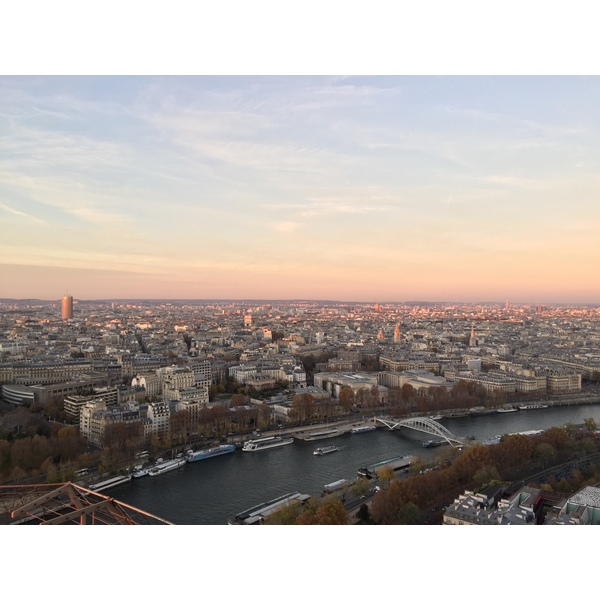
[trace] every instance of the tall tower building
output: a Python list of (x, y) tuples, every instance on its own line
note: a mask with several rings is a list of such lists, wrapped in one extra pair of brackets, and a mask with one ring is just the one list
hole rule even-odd
[(472, 346), (476, 346), (476, 339), (474, 329), (474, 325), (472, 325), (469, 341), (469, 346), (474, 347)]
[(396, 324), (394, 332), (394, 343), (396, 344), (400, 343), (401, 339), (400, 330), (400, 325), (398, 324)]
[(64, 295), (62, 299), (62, 308), (61, 313), (63, 319), (71, 319), (73, 316), (73, 297), (68, 295)]

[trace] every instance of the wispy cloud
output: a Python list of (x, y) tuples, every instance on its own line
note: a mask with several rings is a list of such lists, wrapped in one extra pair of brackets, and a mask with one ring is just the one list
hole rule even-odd
[(6, 212), (15, 216), (22, 217), (28, 220), (35, 221), (33, 222), (44, 224), (47, 222), (36, 216), (13, 208), (3, 203), (0, 203), (0, 208)]
[(270, 224), (270, 228), (274, 231), (280, 233), (291, 233), (297, 231), (302, 225), (301, 223), (292, 221), (283, 221), (281, 222), (275, 222)]
[(509, 175), (502, 176), (500, 175), (493, 175), (491, 176), (484, 177), (480, 180), (486, 183), (499, 186), (504, 186), (512, 188), (520, 188), (526, 190), (541, 190), (546, 189), (551, 185), (549, 181), (540, 180), (538, 179), (526, 178)]

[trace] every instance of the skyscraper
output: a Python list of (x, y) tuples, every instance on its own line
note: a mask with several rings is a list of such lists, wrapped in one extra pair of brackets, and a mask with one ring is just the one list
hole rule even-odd
[(62, 319), (71, 319), (73, 316), (73, 297), (68, 295), (64, 295), (62, 299)]

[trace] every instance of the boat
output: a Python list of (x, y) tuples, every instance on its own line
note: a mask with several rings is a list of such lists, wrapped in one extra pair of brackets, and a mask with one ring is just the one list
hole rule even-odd
[(349, 482), (345, 479), (341, 479), (329, 484), (325, 484), (323, 487), (323, 494), (328, 494), (343, 488)]
[(318, 430), (310, 432), (305, 436), (303, 438), (304, 441), (316, 441), (329, 438), (336, 437), (343, 435), (345, 431), (340, 431), (336, 429), (328, 429), (326, 430)]
[(118, 476), (93, 484), (88, 486), (88, 489), (94, 492), (102, 491), (125, 483), (130, 481), (132, 476), (130, 475), (124, 475), (122, 476)]
[(221, 444), (221, 445), (207, 449), (196, 451), (188, 450), (186, 458), (186, 462), (195, 462), (201, 460), (218, 456), (229, 453), (234, 452), (236, 448), (234, 444)]
[(486, 415), (495, 414), (496, 413), (496, 409), (473, 409), (468, 412), (472, 416), (482, 416)]
[(520, 410), (532, 410), (548, 408), (548, 405), (544, 404), (529, 404), (525, 405), (519, 405), (518, 408)]
[(445, 415), (445, 418), (451, 418), (449, 419), (456, 418), (460, 418), (470, 416), (470, 413), (468, 412), (455, 412), (457, 413), (452, 413)]
[(176, 458), (170, 460), (164, 461), (150, 468), (148, 475), (152, 477), (160, 475), (165, 473), (176, 469), (182, 466), (186, 463), (186, 458)]
[(249, 452), (278, 447), (287, 445), (293, 443), (294, 439), (290, 437), (273, 436), (269, 437), (249, 440), (245, 442), (242, 448), (242, 451)]
[(140, 478), (149, 474), (149, 468), (143, 468), (142, 465), (138, 465), (133, 468), (132, 475), (133, 478)]
[(495, 411), (498, 413), (507, 413), (516, 412), (519, 410), (515, 407), (509, 407), (505, 408), (500, 408)]
[(310, 495), (294, 492), (279, 497), (267, 502), (257, 505), (238, 514), (234, 517), (228, 520), (228, 525), (253, 525), (262, 523), (268, 516), (287, 506), (301, 505), (310, 499)]
[(388, 459), (360, 469), (358, 471), (358, 475), (363, 477), (372, 478), (377, 477), (377, 471), (383, 467), (389, 467), (394, 471), (407, 470), (414, 460), (413, 455), (406, 455), (396, 458)]
[(375, 430), (377, 426), (373, 425), (367, 425), (363, 426), (358, 426), (351, 429), (351, 434), (363, 433)]
[[(514, 435), (533, 436), (538, 435), (544, 432), (542, 431), (544, 430), (529, 430), (525, 431), (503, 434), (506, 435)], [(496, 436), (499, 437), (503, 437), (501, 436)]]
[(444, 418), (444, 415), (438, 414), (439, 415), (430, 416), (429, 418), (432, 420), (438, 421)]
[(429, 440), (427, 441), (422, 443), (423, 448), (430, 448), (437, 447), (448, 444), (450, 443), (446, 440)]
[(328, 445), (330, 446), (321, 447), (317, 448), (313, 453), (313, 455), (317, 455), (319, 456), (327, 454), (338, 451), (339, 449), (337, 446), (333, 445)]

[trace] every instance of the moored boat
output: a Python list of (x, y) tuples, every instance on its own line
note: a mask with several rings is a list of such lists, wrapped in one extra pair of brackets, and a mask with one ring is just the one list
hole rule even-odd
[(188, 462), (195, 462), (201, 460), (218, 456), (229, 453), (234, 452), (236, 448), (234, 444), (221, 444), (221, 445), (207, 449), (196, 451), (189, 450), (187, 453), (186, 460)]
[(448, 444), (450, 443), (446, 440), (433, 440), (433, 439), (422, 443), (423, 448), (432, 448), (437, 447)]
[(543, 409), (548, 408), (548, 405), (544, 404), (527, 404), (525, 405), (520, 405), (518, 406), (519, 410), (530, 410)]
[(363, 426), (352, 427), (351, 432), (353, 434), (364, 433), (375, 430), (377, 426), (373, 425), (365, 425)]
[(483, 416), (487, 415), (494, 414), (496, 413), (496, 409), (489, 409), (477, 408), (469, 411), (470, 416)]
[(519, 410), (515, 407), (511, 407), (513, 406), (509, 407), (499, 408), (495, 411), (498, 413), (507, 413), (516, 412)]
[(149, 474), (149, 468), (143, 468), (142, 465), (138, 465), (133, 468), (132, 475), (133, 478), (140, 478)]
[(388, 467), (395, 471), (402, 471), (407, 470), (414, 460), (413, 455), (407, 455), (396, 458), (388, 459), (360, 469), (358, 471), (358, 475), (363, 477), (372, 478), (377, 477), (377, 471), (383, 467)]
[(287, 445), (293, 443), (294, 439), (290, 437), (274, 436), (263, 438), (250, 440), (245, 442), (241, 451), (250, 452), (273, 448)]
[(261, 523), (273, 513), (287, 506), (301, 505), (310, 499), (310, 495), (295, 492), (286, 494), (268, 502), (263, 503), (253, 507), (238, 514), (234, 517), (228, 520), (228, 524), (233, 525), (252, 525)]
[(327, 429), (325, 430), (317, 430), (310, 432), (303, 437), (303, 441), (317, 441), (323, 439), (331, 438), (340, 436), (344, 434), (344, 431), (340, 431), (337, 429)]
[(455, 412), (457, 413), (452, 413), (445, 415), (445, 418), (460, 418), (470, 416), (470, 413), (468, 412)]
[(184, 465), (186, 462), (185, 458), (177, 458), (169, 460), (159, 463), (152, 467), (149, 471), (149, 476), (157, 476), (176, 469)]
[(330, 446), (321, 447), (317, 448), (313, 453), (313, 455), (319, 455), (319, 456), (327, 454), (338, 451), (339, 449), (337, 446), (333, 445), (328, 445)]

